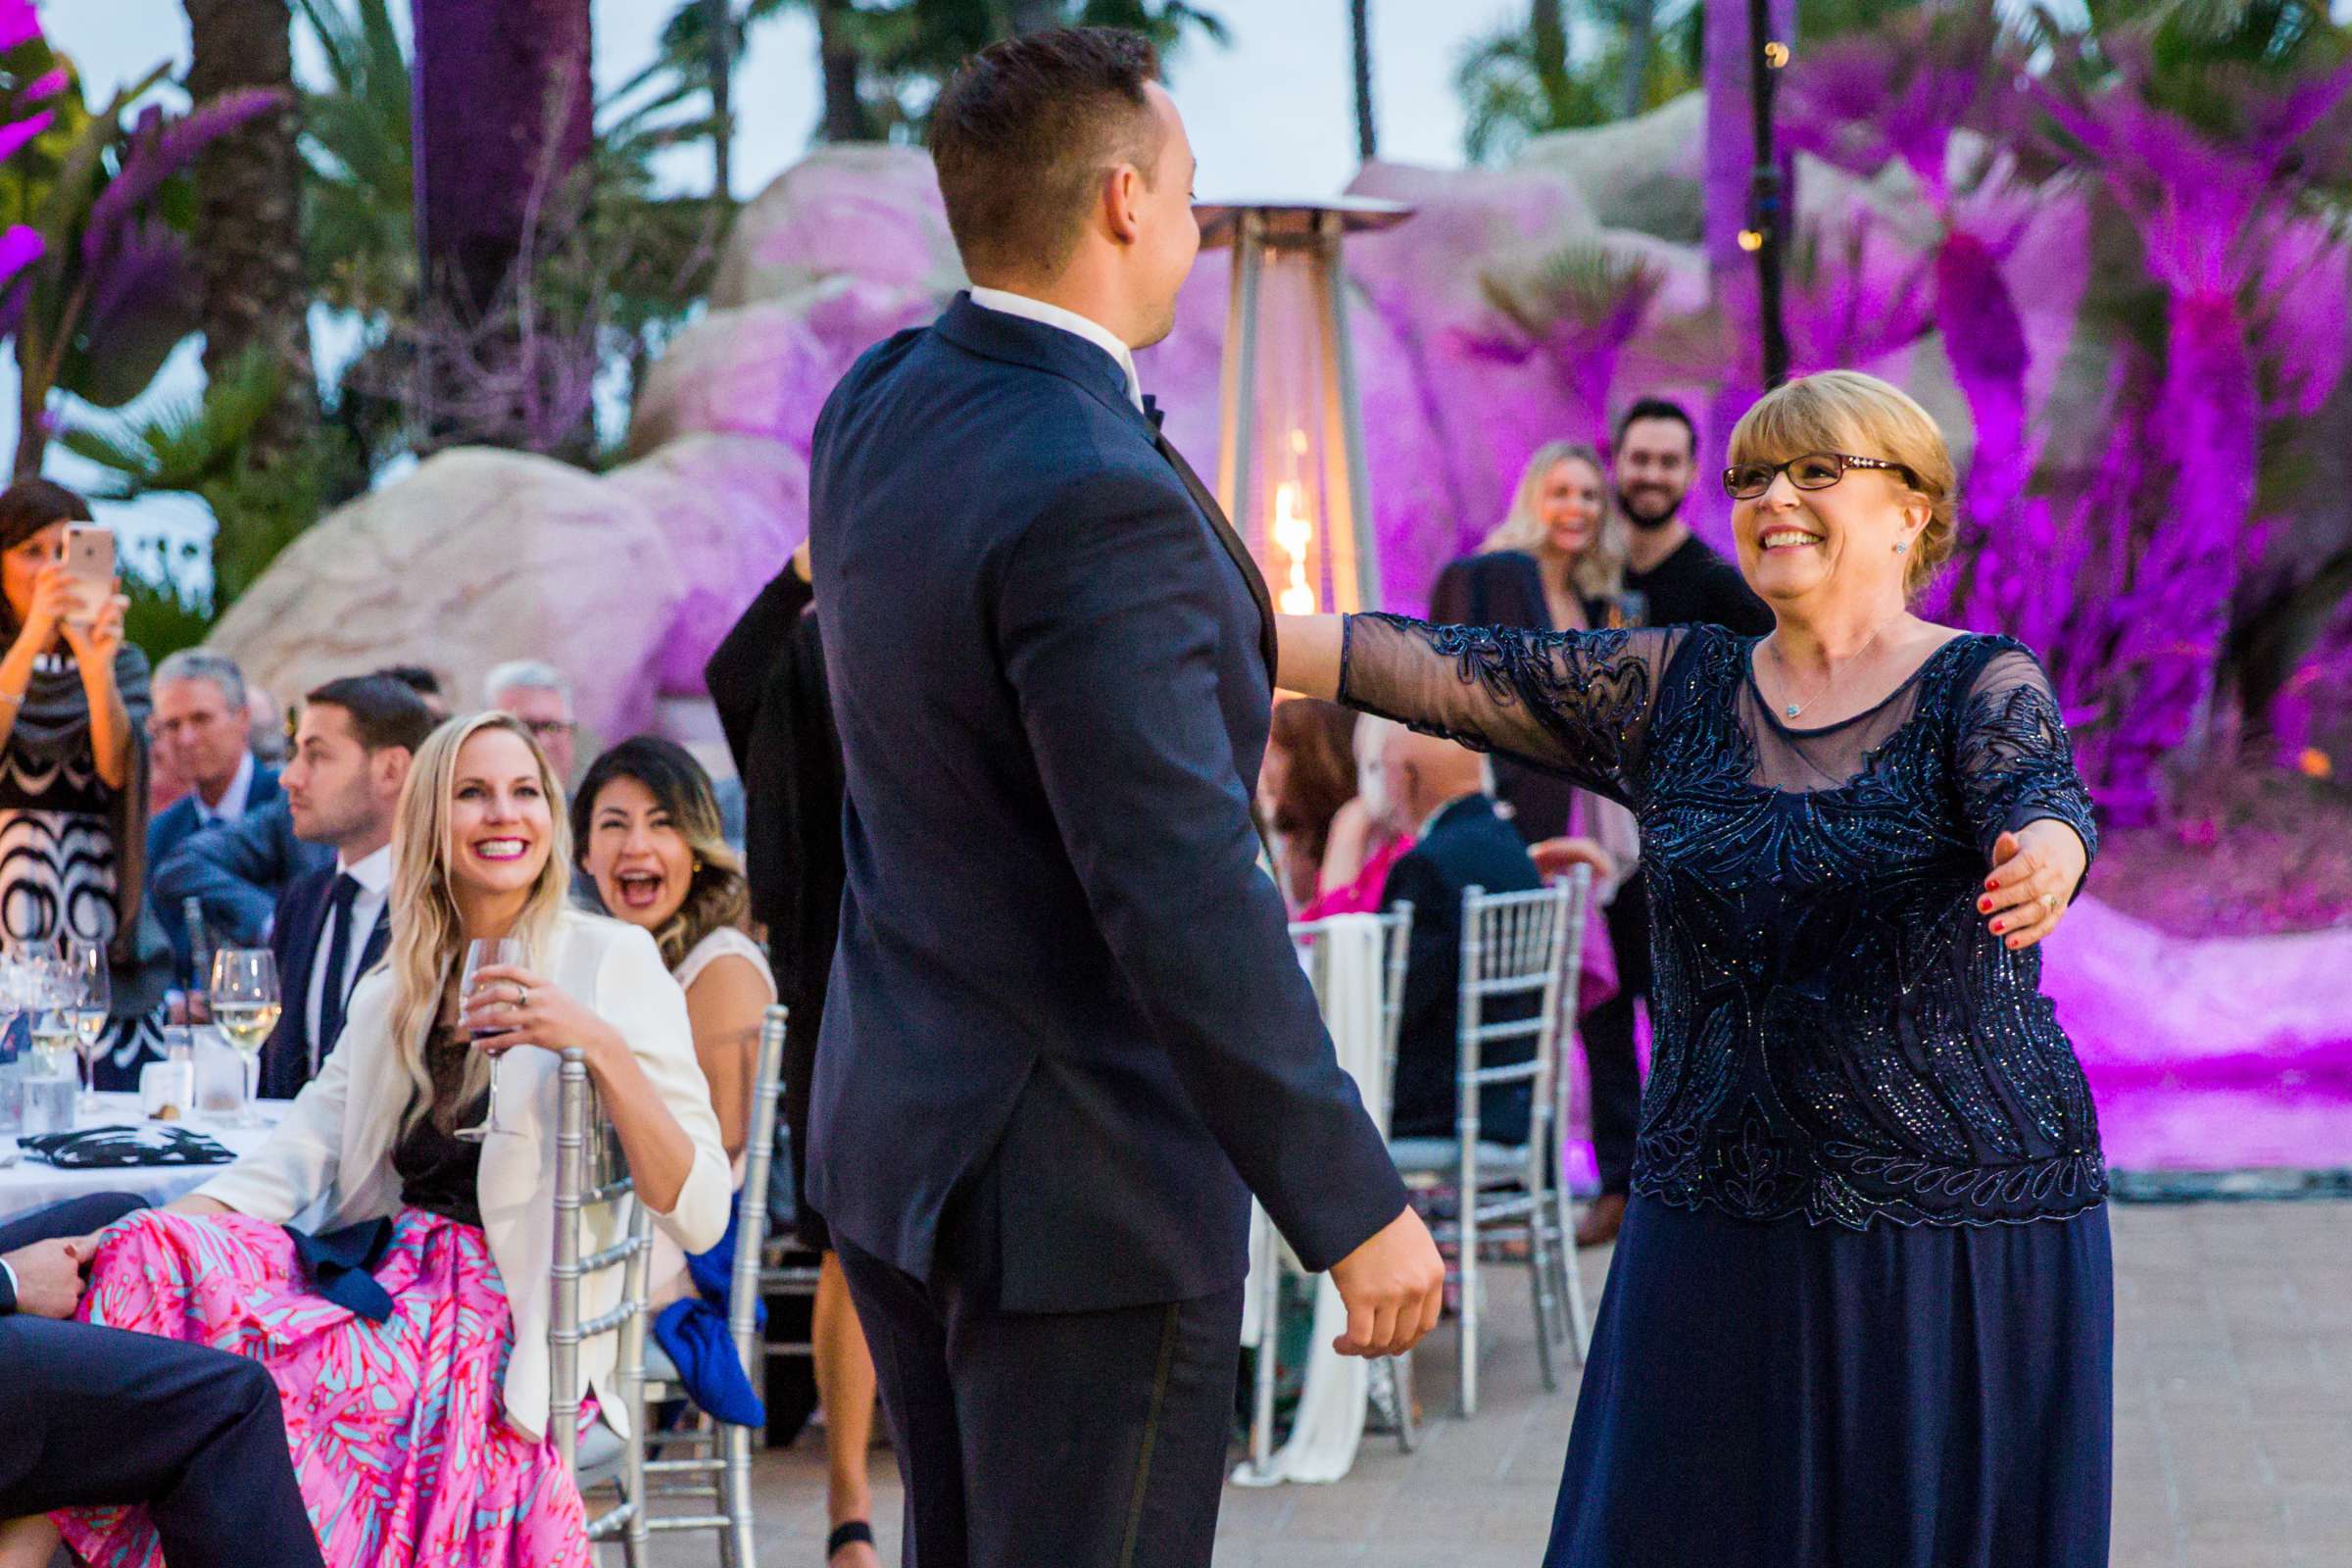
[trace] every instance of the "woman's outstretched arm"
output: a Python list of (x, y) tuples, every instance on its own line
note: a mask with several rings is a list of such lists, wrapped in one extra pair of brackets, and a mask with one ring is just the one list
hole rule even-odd
[(1334, 700), (1338, 697), (1345, 617), (1338, 614), (1293, 615), (1278, 615), (1278, 685), (1285, 690), (1321, 700)]
[(1628, 800), (1634, 791), (1663, 673), (1688, 629), (1546, 633), (1496, 627), (1441, 626), (1382, 612), (1352, 615), (1285, 616), (1280, 619), (1278, 685), (1305, 696), (1333, 699), (1480, 750), (1502, 751), (1562, 774), (1613, 799)]

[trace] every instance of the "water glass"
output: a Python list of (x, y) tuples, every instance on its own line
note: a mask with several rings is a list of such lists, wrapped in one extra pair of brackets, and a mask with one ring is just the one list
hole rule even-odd
[(22, 1137), (51, 1132), (71, 1132), (74, 1129), (76, 1086), (74, 1078), (57, 1073), (35, 1073), (23, 1076), (24, 1102)]
[(240, 1055), (243, 1072), (243, 1102), (232, 1126), (252, 1128), (266, 1125), (252, 1109), (258, 1094), (258, 1058), (263, 1046), (276, 1025), (282, 1007), (273, 955), (267, 949), (220, 949), (216, 952), (211, 978), (210, 998), (214, 1025), (225, 1035)]
[[(468, 944), (460, 984), (461, 1006), (470, 1001), (476, 987), (476, 975), (484, 968), (501, 965), (519, 965), (525, 960), (522, 943), (513, 939), (477, 939)], [(456, 1137), (471, 1141), (507, 1132), (500, 1119), (499, 1068), (502, 1057), (492, 1057), (487, 1113), (482, 1123), (457, 1130)], [(496, 1027), (473, 1030), (473, 1038), (478, 1040), (506, 1032)]]

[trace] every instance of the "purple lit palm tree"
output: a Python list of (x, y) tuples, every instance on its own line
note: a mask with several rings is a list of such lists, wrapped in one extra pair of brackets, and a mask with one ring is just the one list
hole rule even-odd
[[(2114, 738), (2116, 776), (2125, 779), (2152, 778), (2158, 759), (2188, 741), (2213, 697), (2232, 588), (2261, 551), (2255, 509), (2265, 407), (2253, 321), (2241, 302), (2281, 243), (2294, 235), (2292, 166), (2305, 139), (2352, 90), (2352, 67), (2337, 67), (2285, 91), (2242, 105), (2236, 137), (2223, 141), (2151, 105), (2143, 88), (2152, 69), (2136, 40), (2125, 35), (2102, 43), (2115, 76), (2092, 88), (2063, 71), (2036, 79), (2031, 91), (2064, 136), (2100, 168), (2116, 202), (2139, 233), (2146, 270), (2167, 296), (2165, 362), (2145, 430), (2166, 498), (2159, 521), (2135, 542), (2129, 592), (2113, 607), (2120, 632), (2113, 660), (2136, 675), (2130, 729)], [(2114, 803), (2128, 815), (2151, 812), (2157, 802), (2146, 792)], [(2312, 379), (2326, 384), (2341, 371), (2339, 364)]]
[(48, 108), (25, 114), (31, 104), (62, 100), (72, 81), (45, 48), (24, 0), (0, 0), (0, 61), (12, 77), (0, 113), (0, 158), (11, 162), (38, 226), (0, 234), (0, 328), (13, 338), (20, 377), (16, 473), (37, 472), (53, 434), (50, 396), (64, 390), (101, 407), (120, 408), (144, 390), (172, 349), (198, 327), (199, 291), (187, 241), (167, 216), (186, 203), (169, 199), (200, 153), (215, 140), (284, 106), (283, 95), (257, 91), (223, 94), (175, 117), (150, 104), (126, 126), (129, 110), (163, 75), (162, 68), (92, 116), (74, 110), (73, 135), (51, 139), (45, 134), (65, 117)]

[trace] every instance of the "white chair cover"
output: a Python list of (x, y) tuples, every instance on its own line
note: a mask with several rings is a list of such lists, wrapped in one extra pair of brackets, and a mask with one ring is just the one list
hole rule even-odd
[[(1363, 1358), (1338, 1355), (1331, 1344), (1346, 1328), (1346, 1309), (1328, 1275), (1318, 1277), (1314, 1323), (1299, 1403), (1289, 1439), (1260, 1466), (1245, 1462), (1232, 1478), (1241, 1486), (1272, 1486), (1283, 1482), (1329, 1483), (1344, 1479), (1351, 1468), (1366, 1422), (1370, 1366)], [(1381, 1006), (1384, 961), (1382, 928), (1375, 915), (1338, 915), (1322, 923), (1326, 982), (1321, 1004), (1342, 1066), (1356, 1081), (1365, 1104), (1385, 1134), (1388, 1114)], [(1263, 1337), (1264, 1271), (1278, 1265), (1273, 1250), (1285, 1246), (1253, 1204), (1251, 1271), (1246, 1294), (1244, 1343), (1255, 1344)], [(1284, 1248), (1289, 1270), (1301, 1271)]]

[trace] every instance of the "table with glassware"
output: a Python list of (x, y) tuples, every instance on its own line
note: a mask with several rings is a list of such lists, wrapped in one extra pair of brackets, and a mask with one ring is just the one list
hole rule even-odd
[(0, 1217), (94, 1192), (131, 1192), (160, 1203), (193, 1189), (219, 1164), (115, 1164), (60, 1167), (18, 1141), (47, 1133), (81, 1133), (103, 1128), (176, 1128), (203, 1135), (237, 1156), (260, 1142), (282, 1114), (284, 1105), (256, 1100), (258, 1054), (280, 1015), (280, 998), (273, 956), (268, 950), (223, 948), (212, 956), (208, 1007), (213, 1027), (172, 1026), (169, 1059), (143, 1064), (138, 1093), (94, 1094), (94, 1069), (108, 1039), (112, 996), (107, 952), (100, 944), (70, 939), (62, 943), (36, 939), (11, 942), (0, 953)]

